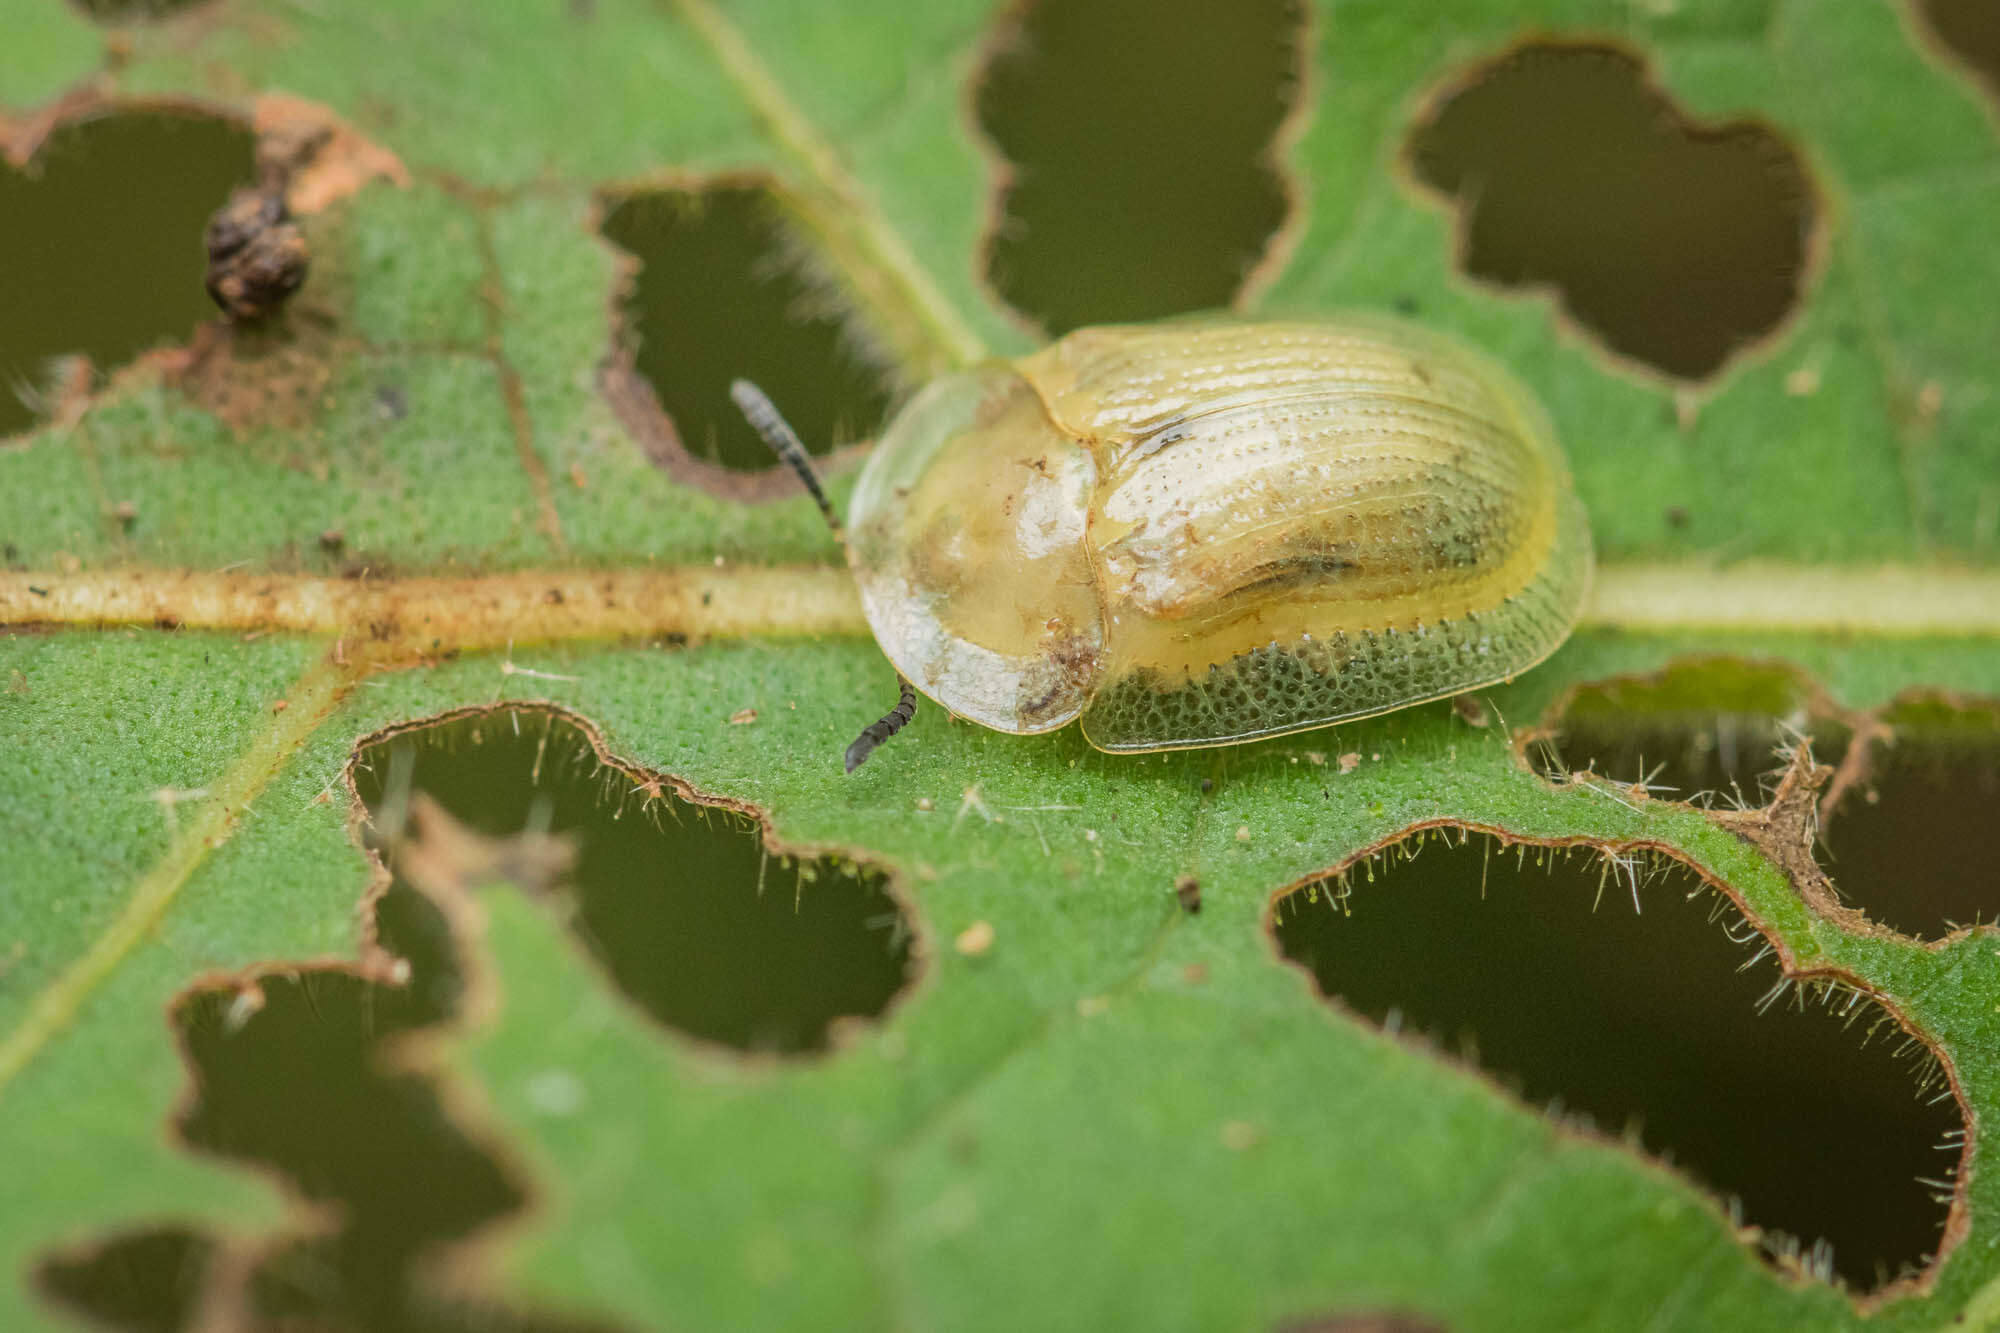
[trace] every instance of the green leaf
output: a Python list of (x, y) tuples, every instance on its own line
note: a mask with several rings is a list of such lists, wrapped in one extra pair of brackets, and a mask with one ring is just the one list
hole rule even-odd
[[(1273, 895), (1352, 864), (1356, 905), (1392, 911), (1396, 865), (1364, 854), (1437, 823), (1674, 858), (1727, 889), (1780, 955), (1886, 1001), (1941, 1054), (1976, 1126), (2000, 1115), (2000, 936), (1989, 926), (1922, 941), (1882, 930), (1818, 890), (1803, 843), (1620, 783), (1537, 777), (1516, 741), (1578, 686), (1701, 656), (1787, 664), (1816, 710), (1860, 734), (1906, 693), (2000, 697), (2000, 398), (1991, 361), (2000, 272), (1978, 248), (2000, 210), (2000, 139), (1974, 85), (1929, 56), (1897, 8), (1821, 1), (1318, 6), (1311, 18), (1305, 103), (1281, 157), (1299, 212), (1253, 307), (1270, 315), (1405, 306), (1503, 357), (1541, 394), (1567, 447), (1604, 564), (1591, 624), (1470, 719), (1441, 704), (1249, 747), (1113, 758), (1069, 733), (1011, 739), (923, 708), (908, 733), (847, 777), (839, 753), (894, 696), (809, 500), (744, 504), (678, 481), (648, 459), (601, 391), (624, 261), (595, 231), (603, 193), (750, 171), (777, 181), (808, 272), (900, 382), (1034, 342), (982, 275), (995, 169), (967, 102), (996, 17), (987, 3), (831, 7), (792, 0), (328, 5), (229, 0), (113, 32), (47, 0), (0, 0), (0, 141), (14, 145), (58, 95), (180, 99), (245, 119), (272, 93), (311, 100), (405, 167), (302, 218), (315, 269), (285, 319), (118, 370), (0, 452), (0, 1252), (0, 1327), (76, 1327), (46, 1274), (117, 1266), (120, 1238), (162, 1226), (197, 1238), (199, 1301), (242, 1299), (241, 1274), (326, 1270), (344, 1188), (188, 1128), (204, 1041), (228, 1042), (325, 977), (368, 999), (356, 1116), (390, 1162), (473, 1159), (521, 1198), (376, 1270), (399, 1305), (345, 1314), (365, 1327), (499, 1326), (502, 1310), (636, 1327), (1258, 1327), (1343, 1311), (1411, 1310), (1455, 1328), (1990, 1328), (2000, 1321), (2000, 1179), (1973, 1133), (1942, 1263), (1867, 1309), (1823, 1277), (1761, 1259), (1708, 1184), (1605, 1132), (1582, 1132), (1460, 1061), (1327, 1004), (1270, 940)], [(388, 876), (364, 847), (349, 763), (403, 724), (520, 701), (564, 710), (621, 766), (579, 777), (616, 809), (691, 817), (644, 778), (765, 819), (775, 856), (885, 869), (915, 932), (916, 981), (876, 1020), (841, 1025), (819, 1056), (751, 1056), (664, 1029), (614, 984), (564, 889), (504, 884), (516, 844), (375, 916)], [(1688, 116), (1767, 121), (1801, 153), (1823, 198), (1824, 248), (1793, 321), (1695, 391), (1614, 360), (1549, 297), (1468, 280), (1457, 267), (1453, 209), (1410, 182), (1403, 141), (1427, 96), (1529, 31), (1627, 44)], [(272, 1068), (244, 1077), (297, 1145), (335, 1140)], [(450, 931), (421, 968), (418, 929), (393, 909)], [(800, 894), (834, 891), (784, 868), (775, 882)], [(1851, 906), (1898, 886), (1843, 882)], [(412, 984), (452, 997), (416, 1014)]]

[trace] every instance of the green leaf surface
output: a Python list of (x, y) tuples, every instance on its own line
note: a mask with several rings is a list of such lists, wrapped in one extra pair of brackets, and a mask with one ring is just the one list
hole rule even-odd
[[(448, 575), (467, 603), (549, 573), (775, 569), (801, 587), (834, 552), (808, 500), (742, 504), (675, 480), (649, 460), (602, 395), (622, 259), (595, 231), (600, 193), (721, 172), (770, 172), (795, 197), (810, 262), (911, 382), (950, 362), (1034, 345), (982, 276), (995, 167), (967, 109), (993, 6), (614, 0), (484, 6), (219, 0), (164, 22), (103, 30), (53, 0), (0, 0), (0, 131), (24, 124), (64, 92), (182, 99), (245, 118), (267, 92), (315, 100), (408, 168), (301, 219), (316, 265), (285, 326), (201, 375), (152, 357), (0, 451), (0, 1308), (0, 1328), (79, 1327), (36, 1283), (36, 1265), (151, 1225), (191, 1227), (251, 1260), (312, 1229), (302, 1191), (274, 1173), (189, 1147), (173, 1126), (195, 1091), (170, 1015), (179, 996), (253, 975), (382, 965), (348, 765), (367, 737), (455, 710), (541, 700), (588, 724), (617, 762), (763, 814), (778, 849), (885, 867), (917, 933), (918, 978), (878, 1022), (854, 1024), (815, 1058), (749, 1057), (663, 1030), (610, 983), (554, 894), (494, 882), (443, 905), (477, 1001), (378, 1055), (435, 1088), (449, 1125), (519, 1180), (529, 1202), (420, 1271), (420, 1295), (641, 1328), (1262, 1328), (1311, 1314), (1404, 1308), (1457, 1329), (1991, 1328), (2000, 1321), (2000, 1181), (1974, 1133), (1947, 1258), (1865, 1311), (1832, 1283), (1760, 1260), (1709, 1188), (1607, 1132), (1578, 1132), (1460, 1061), (1326, 1004), (1270, 940), (1273, 895), (1419, 826), (1451, 821), (1534, 840), (1662, 849), (1724, 885), (1785, 956), (1883, 997), (1943, 1055), (1976, 1122), (2000, 1118), (2000, 936), (1990, 926), (1922, 943), (1829, 908), (1713, 814), (1600, 783), (1546, 783), (1511, 743), (1576, 685), (1710, 654), (1792, 664), (1850, 716), (1915, 690), (2000, 697), (2000, 606), (1953, 634), (1883, 633), (1860, 597), (1847, 633), (1802, 633), (1782, 615), (1732, 633), (1585, 627), (1546, 665), (1482, 697), (1499, 725), (1474, 725), (1445, 703), (1248, 747), (1114, 758), (1074, 733), (1011, 739), (923, 708), (908, 735), (844, 778), (837, 757), (893, 692), (892, 671), (864, 637), (802, 638), (779, 600), (740, 615), (769, 632), (709, 640), (717, 609), (685, 607), (632, 639), (482, 631), (399, 618), (399, 592)], [(1322, 3), (1311, 14), (1306, 104), (1281, 156), (1299, 212), (1255, 310), (1283, 314), (1410, 306), (1510, 363), (1549, 406), (1589, 509), (1608, 584), (1639, 562), (1701, 579), (1746, 559), (1867, 574), (1887, 565), (1992, 577), (2000, 550), (1999, 266), (1981, 247), (2000, 211), (2000, 139), (1973, 83), (1929, 57), (1898, 5), (1833, 1)], [(1613, 359), (1550, 298), (1468, 280), (1457, 268), (1454, 212), (1415, 184), (1400, 158), (1413, 117), (1440, 84), (1527, 33), (1627, 43), (1687, 114), (1767, 122), (1803, 154), (1822, 198), (1823, 251), (1794, 320), (1693, 393)], [(161, 591), (157, 611), (91, 610), (123, 581)], [(259, 618), (280, 592), (308, 608), (291, 622)], [(1176, 905), (1183, 875), (1200, 879), (1201, 913)]]

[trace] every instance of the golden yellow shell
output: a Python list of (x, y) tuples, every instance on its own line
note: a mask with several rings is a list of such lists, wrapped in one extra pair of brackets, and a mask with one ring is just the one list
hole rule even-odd
[(1258, 323), (1210, 319), (1079, 329), (1032, 356), (947, 377), (925, 388), (885, 430), (860, 480), (850, 509), (851, 555), (868, 619), (885, 654), (917, 688), (953, 712), (1007, 733), (1045, 732), (1081, 717), (1086, 739), (1104, 751), (1139, 751), (1234, 743), (1366, 716), (1508, 679), (1547, 656), (1569, 634), (1591, 575), (1589, 527), (1547, 420), (1527, 390), (1495, 363), (1437, 334), (1400, 322), (1361, 316), (1330, 322)]

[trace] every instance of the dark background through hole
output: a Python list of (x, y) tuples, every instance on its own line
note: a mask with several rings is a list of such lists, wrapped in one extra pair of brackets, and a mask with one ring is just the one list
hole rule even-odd
[(1785, 764), (1778, 749), (1794, 742), (1799, 727), (1810, 740), (1816, 763), (1837, 765), (1850, 739), (1845, 725), (1809, 713), (1807, 685), (1796, 672), (1776, 664), (1720, 657), (1677, 661), (1653, 676), (1610, 679), (1579, 687), (1553, 721), (1554, 747), (1532, 745), (1528, 754), (1547, 777), (1588, 770), (1620, 782), (1650, 781), (1653, 795), (1726, 809), (1766, 803)]
[(1845, 792), (1838, 805), (1822, 814), (1822, 862), (1844, 898), (1875, 920), (1910, 935), (1938, 938), (1955, 926), (2000, 921), (2000, 871), (1987, 840), (2000, 811), (2000, 704), (1981, 709), (1931, 709), (1921, 717), (1889, 715), (1895, 742), (1876, 741), (1871, 749), (1869, 780)]
[(1013, 6), (999, 19), (973, 95), (980, 126), (1009, 165), (987, 254), (989, 280), (1004, 299), (1053, 336), (1085, 324), (1141, 320), (1229, 305), (1290, 211), (1289, 192), (1273, 158), (1276, 134), (1299, 94), (1303, 13), (1292, 0), (1034, 0)]
[[(1354, 876), (1347, 916), (1322, 891), (1316, 904), (1298, 892), (1277, 904), (1274, 929), (1285, 955), (1309, 968), (1320, 987), (1378, 1024), (1396, 1010), (1404, 1030), (1431, 1035), (1455, 1055), (1470, 1035), (1479, 1062), (1537, 1106), (1556, 1098), (1615, 1136), (1636, 1118), (1644, 1143), (1719, 1192), (1740, 1196), (1746, 1221), (1811, 1241), (1831, 1240), (1836, 1273), (1858, 1288), (1871, 1289), (1906, 1266), (1921, 1266), (1937, 1245), (1947, 1210), (1917, 1178), (1945, 1179), (1958, 1157), (1938, 1147), (1962, 1123), (1956, 1099), (1918, 1096), (1915, 1052), (1896, 1057), (1907, 1036), (1880, 1007), (1864, 1003), (1848, 1028), (1811, 1001), (1802, 1013), (1788, 995), (1759, 1015), (1758, 1001), (1781, 976), (1774, 957), (1741, 971), (1763, 940), (1735, 946), (1723, 934), (1735, 908), (1711, 922), (1716, 897), (1680, 866), (1642, 888), (1643, 915), (1634, 915), (1629, 886), (1613, 874), (1599, 891), (1599, 859), (1581, 852), (1566, 859), (1528, 848), (1525, 871), (1516, 871), (1516, 854), (1476, 835), (1462, 848), (1455, 832), (1426, 839), (1415, 861), (1377, 866), (1374, 884)], [(1864, 1047), (1862, 1036), (1879, 1018), (1882, 1026)]]
[(611, 199), (602, 223), (603, 236), (638, 259), (640, 266), (619, 308), (623, 339), (690, 457), (738, 470), (767, 471), (777, 462), (728, 397), (731, 380), (747, 377), (763, 388), (814, 454), (871, 437), (882, 423), (890, 401), (888, 361), (850, 312), (849, 298), (809, 273), (808, 251), (767, 189), (744, 185), (631, 194)]
[(460, 718), (404, 733), (369, 748), (356, 768), (356, 788), (372, 813), (377, 812), (403, 747), (410, 756), (412, 789), (428, 792), (461, 822), (494, 837), (518, 832), (531, 824), (576, 837), (572, 927), (624, 992), (662, 1024), (747, 1051), (801, 1053), (824, 1049), (836, 1017), (878, 1015), (914, 974), (909, 925), (879, 874), (823, 860), (794, 864), (764, 854), (759, 830), (744, 816), (665, 795), (649, 805), (638, 796), (632, 776), (601, 765), (582, 730), (543, 709), (522, 708)]
[(1676, 377), (1696, 381), (1715, 373), (1738, 349), (1771, 333), (1799, 299), (1816, 204), (1801, 158), (1774, 131), (1749, 121), (1696, 129), (1647, 85), (1646, 69), (1634, 55), (1606, 46), (1529, 45), (1482, 66), (1412, 130), (1409, 151), (1416, 176), (1454, 201), (1461, 212), (1465, 267), (1475, 276), (1506, 285), (1555, 284), (1568, 311), (1613, 350)]
[(2000, 5), (1991, 0), (1911, 0), (1918, 15), (1951, 54), (1964, 63), (1984, 86), (1984, 91), (2000, 111)]
[(0, 355), (0, 436), (26, 430), (42, 415), (29, 402), (48, 387), (50, 359), (84, 352), (101, 375), (164, 341), (185, 340), (202, 321), (219, 316), (203, 287), (208, 261), (202, 236), (209, 216), (236, 187), (254, 180), (253, 139), (247, 127), (216, 116), (176, 110), (126, 111), (68, 122), (58, 127), (22, 171), (0, 160)]

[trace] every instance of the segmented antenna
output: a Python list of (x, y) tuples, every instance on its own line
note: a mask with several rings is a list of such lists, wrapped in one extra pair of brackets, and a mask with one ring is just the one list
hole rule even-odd
[(814, 500), (837, 540), (845, 544), (844, 528), (825, 493), (812, 466), (808, 452), (794, 431), (760, 388), (748, 380), (736, 378), (729, 389), (733, 400), (746, 419), (776, 456), (794, 472)]
[(916, 693), (911, 683), (899, 673), (898, 680), (900, 691), (899, 703), (892, 711), (863, 730), (845, 751), (845, 769), (850, 773), (868, 758), (878, 746), (901, 730), (913, 717), (916, 706)]
[[(812, 466), (809, 454), (796, 434), (761, 389), (745, 379), (735, 379), (730, 390), (733, 401), (774, 454), (794, 472), (814, 500), (835, 537), (845, 547), (845, 530), (825, 493)], [(845, 770), (851, 773), (881, 745), (911, 721), (916, 708), (916, 693), (911, 683), (898, 672), (900, 694), (898, 706), (862, 731), (845, 752)]]

